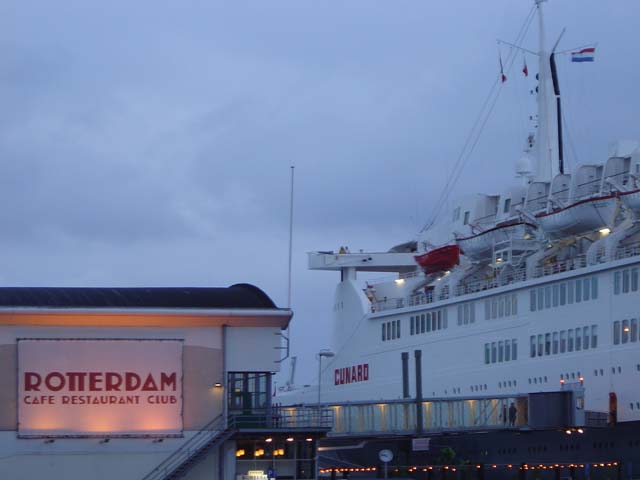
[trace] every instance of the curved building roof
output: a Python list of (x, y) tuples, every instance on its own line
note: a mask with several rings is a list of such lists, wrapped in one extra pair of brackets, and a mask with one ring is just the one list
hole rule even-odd
[(273, 301), (259, 288), (249, 284), (236, 284), (226, 288), (192, 287), (119, 288), (99, 287), (0, 287), (0, 308), (62, 308), (66, 309), (81, 308), (98, 308), (195, 309), (278, 309)]

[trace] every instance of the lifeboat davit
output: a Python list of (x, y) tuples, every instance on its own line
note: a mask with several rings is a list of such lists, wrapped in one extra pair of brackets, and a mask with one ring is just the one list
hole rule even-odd
[(425, 273), (434, 273), (449, 270), (459, 263), (460, 249), (457, 245), (447, 245), (414, 257), (416, 261), (423, 269)]
[(541, 213), (536, 216), (540, 226), (544, 231), (554, 236), (569, 235), (573, 235), (612, 226), (617, 209), (617, 195), (613, 194), (611, 195), (601, 196), (584, 199), (563, 208), (547, 213)]

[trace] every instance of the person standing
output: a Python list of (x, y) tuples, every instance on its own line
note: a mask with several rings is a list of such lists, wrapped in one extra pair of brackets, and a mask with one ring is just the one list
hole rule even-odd
[(517, 415), (517, 409), (513, 401), (511, 404), (509, 408), (509, 424), (511, 427), (515, 426), (516, 419)]

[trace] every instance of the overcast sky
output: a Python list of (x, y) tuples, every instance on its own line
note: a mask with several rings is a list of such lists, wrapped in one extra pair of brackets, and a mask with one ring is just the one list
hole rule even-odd
[[(0, 283), (7, 286), (224, 286), (247, 281), (265, 290), (281, 306), (286, 306), (289, 177), (291, 164), (296, 166), (292, 351), (301, 357), (299, 381), (314, 381), (315, 351), (328, 346), (331, 310), (336, 273), (306, 271), (306, 251), (340, 248), (383, 250), (413, 237), (423, 223), (498, 72), (497, 38), (513, 41), (533, 3), (529, 0), (389, 1), (360, 0), (96, 1), (82, 0), (55, 2), (4, 0), (0, 6)], [(569, 163), (606, 160), (608, 142), (617, 138), (640, 138), (640, 73), (637, 36), (638, 0), (553, 0), (545, 4), (551, 44), (566, 25), (560, 49), (599, 41), (595, 64), (570, 64), (565, 57), (559, 64), (569, 131)], [(491, 193), (512, 181), (514, 164), (531, 129), (533, 74), (525, 79), (520, 72), (523, 60), (518, 58), (480, 141), (452, 195), (474, 189)], [(531, 29), (523, 45), (536, 49), (536, 28)], [(536, 73), (535, 59), (527, 58), (530, 72)]]

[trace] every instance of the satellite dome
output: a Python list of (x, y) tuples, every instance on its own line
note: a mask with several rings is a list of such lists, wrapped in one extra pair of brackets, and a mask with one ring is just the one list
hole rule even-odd
[(519, 176), (526, 176), (532, 174), (532, 161), (531, 157), (528, 153), (524, 153), (516, 163), (516, 174)]

